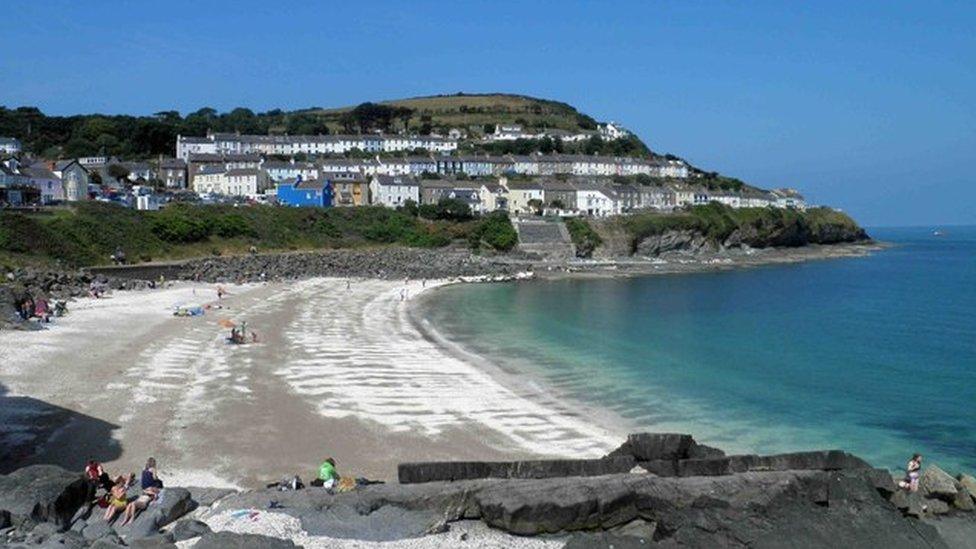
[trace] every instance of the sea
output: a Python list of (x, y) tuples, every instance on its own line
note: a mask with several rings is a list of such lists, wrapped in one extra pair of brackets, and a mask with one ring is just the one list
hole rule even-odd
[(579, 414), (601, 422), (603, 410), (629, 430), (693, 433), (697, 440), (734, 452), (767, 453), (839, 448), (853, 452), (879, 467), (901, 469), (915, 451), (950, 472), (976, 472), (976, 227), (943, 227), (939, 236), (930, 228), (872, 228), (868, 233), (891, 246), (867, 256), (695, 274), (456, 285), (434, 291), (417, 309), (421, 319), (445, 338), (515, 374), (517, 381), (577, 404)]

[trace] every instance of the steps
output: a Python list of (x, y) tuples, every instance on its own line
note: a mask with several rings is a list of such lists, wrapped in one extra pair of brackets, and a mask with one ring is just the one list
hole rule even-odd
[(547, 221), (542, 219), (520, 218), (512, 221), (519, 236), (519, 249), (524, 252), (538, 255), (548, 261), (566, 261), (575, 258), (575, 250), (567, 229), (562, 221)]

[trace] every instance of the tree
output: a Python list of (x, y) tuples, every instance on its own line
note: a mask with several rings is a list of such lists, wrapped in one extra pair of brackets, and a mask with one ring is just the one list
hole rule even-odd
[(110, 164), (107, 169), (108, 174), (113, 178), (120, 181), (127, 179), (131, 172), (125, 166), (118, 164)]
[(565, 205), (563, 201), (559, 199), (555, 199), (550, 202), (550, 206), (555, 209), (563, 210), (566, 209)]
[(399, 209), (410, 216), (417, 217), (419, 213), (419, 210), (417, 202), (411, 199), (407, 199)]
[(544, 205), (543, 201), (539, 199), (530, 199), (528, 202), (528, 206), (533, 210), (536, 215), (541, 215), (543, 211)]

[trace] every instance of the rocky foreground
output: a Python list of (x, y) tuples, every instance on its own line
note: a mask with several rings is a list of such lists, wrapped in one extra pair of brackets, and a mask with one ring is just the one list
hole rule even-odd
[[(237, 491), (170, 487), (127, 528), (107, 524), (86, 502), (86, 481), (78, 474), (54, 466), (34, 465), (0, 477), (0, 542), (10, 547), (172, 547), (175, 542), (201, 547), (293, 547), (299, 545), (329, 546), (329, 540), (414, 541), (433, 540), (435, 546), (478, 547), (462, 526), (478, 521), (500, 535), (510, 535), (513, 547), (528, 539), (543, 539), (567, 548), (616, 547), (966, 547), (976, 543), (976, 515), (973, 511), (976, 480), (964, 474), (955, 479), (934, 466), (924, 470), (917, 493), (901, 491), (888, 471), (875, 469), (857, 457), (841, 451), (804, 452), (769, 456), (726, 456), (722, 451), (697, 444), (688, 434), (637, 434), (604, 459), (401, 464), (399, 484), (361, 486), (348, 493), (332, 494), (323, 489)], [(296, 525), (292, 530), (268, 531), (280, 537), (235, 531), (235, 520), (244, 525), (260, 517), (269, 523)]]

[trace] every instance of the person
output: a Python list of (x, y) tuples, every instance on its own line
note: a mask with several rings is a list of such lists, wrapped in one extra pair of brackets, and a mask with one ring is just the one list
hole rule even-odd
[(151, 502), (158, 498), (159, 488), (151, 487), (144, 490), (142, 494), (127, 504), (123, 513), (123, 519), (120, 526), (124, 526), (132, 522), (139, 511), (146, 509)]
[(40, 296), (35, 302), (34, 315), (42, 322), (46, 323), (50, 322), (51, 313), (49, 305), (46, 299)]
[(163, 488), (163, 482), (158, 477), (156, 467), (156, 460), (151, 456), (147, 461), (141, 476), (141, 488), (144, 490), (148, 488), (155, 488), (159, 489)]
[(906, 490), (913, 492), (918, 491), (918, 486), (922, 462), (922, 455), (915, 452), (906, 467), (906, 478), (899, 483), (900, 487)]
[(127, 481), (124, 477), (120, 476), (116, 480), (110, 491), (108, 505), (103, 518), (107, 521), (111, 521), (117, 513), (124, 511), (128, 504), (126, 493), (130, 485), (131, 478)]
[(331, 457), (329, 457), (320, 465), (317, 478), (311, 482), (311, 486), (323, 487), (327, 489), (332, 489), (340, 476), (336, 471), (336, 461)]
[(217, 292), (218, 300), (222, 299), (226, 292), (222, 286), (218, 286), (217, 288)]
[(89, 482), (94, 488), (101, 487), (108, 492), (110, 492), (114, 484), (109, 476), (104, 470), (99, 462), (91, 458), (85, 468), (85, 475)]

